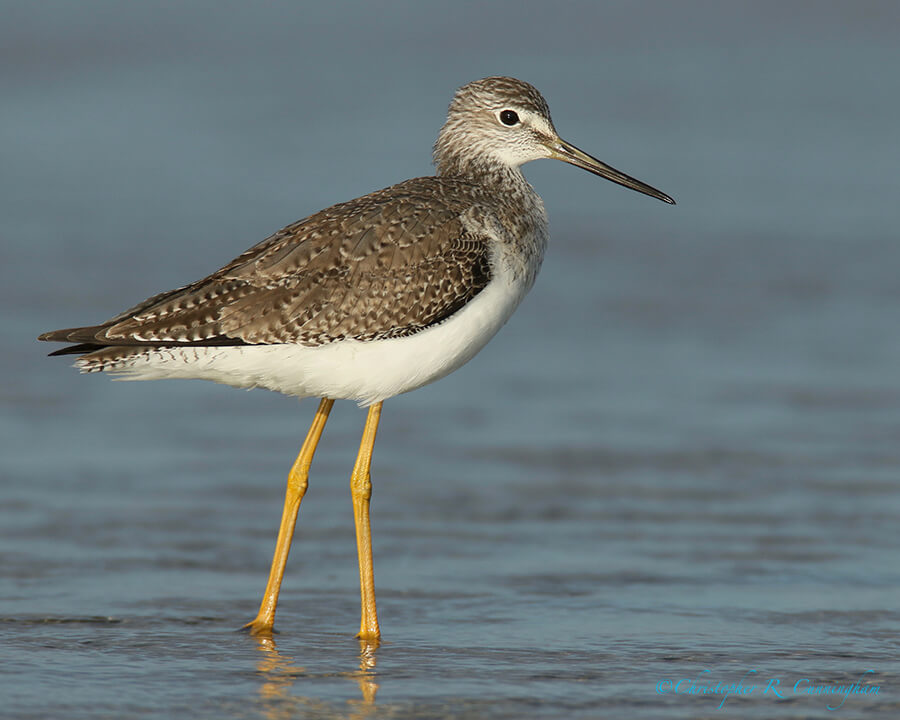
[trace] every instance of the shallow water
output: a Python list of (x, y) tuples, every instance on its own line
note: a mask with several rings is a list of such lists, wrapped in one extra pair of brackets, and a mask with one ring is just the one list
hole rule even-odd
[[(374, 14), (346, 4), (317, 11), (251, 8), (9, 4), (0, 44), (15, 71), (4, 75), (2, 210), (3, 321), (0, 528), (0, 697), (8, 717), (761, 717), (896, 717), (900, 711), (898, 648), (900, 405), (895, 121), (900, 95), (885, 88), (884, 70), (900, 62), (895, 4), (739, 4), (571, 6), (568, 21), (540, 5), (491, 6), (461, 49), (452, 41), (476, 14), (396, 5)], [(377, 649), (354, 640), (359, 609), (349, 476), (364, 414), (349, 403), (336, 405), (314, 464), (280, 603), (274, 642), (260, 642), (236, 630), (255, 613), (270, 559), (286, 474), (316, 404), (199, 383), (118, 383), (77, 374), (32, 339), (42, 330), (101, 319), (154, 292), (191, 281), (291, 220), (325, 205), (428, 170), (426, 155), (453, 87), (495, 71), (517, 74), (546, 91), (560, 132), (579, 146), (677, 197), (674, 209), (551, 162), (527, 168), (551, 214), (553, 242), (537, 285), (510, 324), (474, 361), (445, 381), (386, 403), (373, 469), (373, 526), (382, 643)], [(810, 697), (805, 688), (859, 681), (869, 695)], [(749, 695), (697, 694), (696, 687), (742, 682)], [(515, 52), (489, 41), (501, 29), (518, 39)]]

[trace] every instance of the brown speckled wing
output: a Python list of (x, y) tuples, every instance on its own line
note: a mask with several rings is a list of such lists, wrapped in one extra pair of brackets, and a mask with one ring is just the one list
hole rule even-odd
[(83, 343), (86, 347), (67, 349), (79, 353), (105, 345), (209, 345), (298, 343), (313, 346), (347, 338), (370, 340), (411, 335), (452, 315), (484, 288), (490, 280), (490, 249), (488, 239), (466, 228), (460, 216), (477, 201), (458, 184), (435, 178), (418, 178), (327, 209), (282, 229), (210, 276), (188, 286), (155, 296), (99, 326), (57, 331), (43, 335), (42, 339)]

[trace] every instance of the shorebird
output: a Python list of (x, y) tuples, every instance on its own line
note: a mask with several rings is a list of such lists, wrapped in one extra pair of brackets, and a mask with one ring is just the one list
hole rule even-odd
[(369, 513), (371, 459), (383, 401), (440, 379), (470, 360), (504, 325), (534, 282), (549, 238), (544, 204), (519, 169), (524, 163), (543, 158), (558, 159), (672, 205), (670, 196), (613, 168), (561, 139), (554, 127), (546, 101), (533, 85), (508, 77), (488, 77), (457, 89), (434, 147), (435, 176), (412, 179), (315, 213), (278, 231), (209, 276), (184, 287), (158, 294), (101, 324), (47, 332), (38, 339), (76, 343), (50, 354), (80, 354), (75, 365), (84, 373), (105, 372), (129, 380), (181, 378), (205, 379), (243, 388), (262, 387), (292, 396), (321, 398), (309, 432), (288, 475), (286, 497), (269, 578), (257, 617), (245, 627), (256, 635), (271, 635), (282, 578), (313, 455), (335, 399), (350, 399), (369, 409), (351, 481), (359, 560), (361, 596), (360, 639), (375, 641), (381, 636), (376, 611)]

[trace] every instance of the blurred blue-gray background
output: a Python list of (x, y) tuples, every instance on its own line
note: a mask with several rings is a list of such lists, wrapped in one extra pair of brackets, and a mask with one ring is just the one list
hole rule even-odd
[[(665, 680), (780, 679), (784, 697), (757, 692), (727, 699), (726, 711), (767, 718), (826, 716), (828, 700), (792, 690), (800, 678), (826, 685), (864, 680), (881, 691), (845, 699), (849, 716), (896, 717), (900, 698), (897, 591), (900, 574), (900, 333), (900, 181), (900, 5), (892, 2), (707, 2), (277, 3), (0, 2), (0, 288), (4, 345), (0, 360), (0, 560), (0, 695), (10, 717), (382, 717), (696, 717), (714, 713), (723, 697), (667, 692)], [(493, 73), (515, 75), (543, 90), (563, 138), (677, 198), (672, 208), (559, 163), (538, 162), (525, 169), (551, 214), (552, 243), (537, 285), (508, 326), (470, 365), (435, 385), (387, 403), (375, 457), (372, 525), (384, 645), (359, 655), (357, 575), (348, 479), (364, 415), (349, 402), (337, 405), (316, 460), (279, 608), (277, 645), (261, 645), (234, 630), (252, 617), (265, 581), (287, 473), (315, 403), (200, 383), (123, 384), (79, 375), (34, 339), (42, 330), (101, 321), (135, 302), (208, 273), (281, 226), (333, 203), (430, 171), (430, 149), (455, 87)]]

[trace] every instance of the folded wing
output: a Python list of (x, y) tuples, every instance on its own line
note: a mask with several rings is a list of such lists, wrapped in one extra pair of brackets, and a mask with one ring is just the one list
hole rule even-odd
[(190, 285), (155, 296), (100, 325), (60, 330), (41, 335), (39, 339), (77, 343), (54, 354), (89, 352), (105, 346), (185, 346), (296, 343), (313, 346), (349, 338), (365, 341), (410, 335), (448, 318), (481, 291), (490, 280), (490, 254), (487, 238), (467, 227), (460, 214), (462, 208), (443, 203), (440, 180), (424, 184), (420, 178), (332, 207), (282, 229), (213, 274)]

